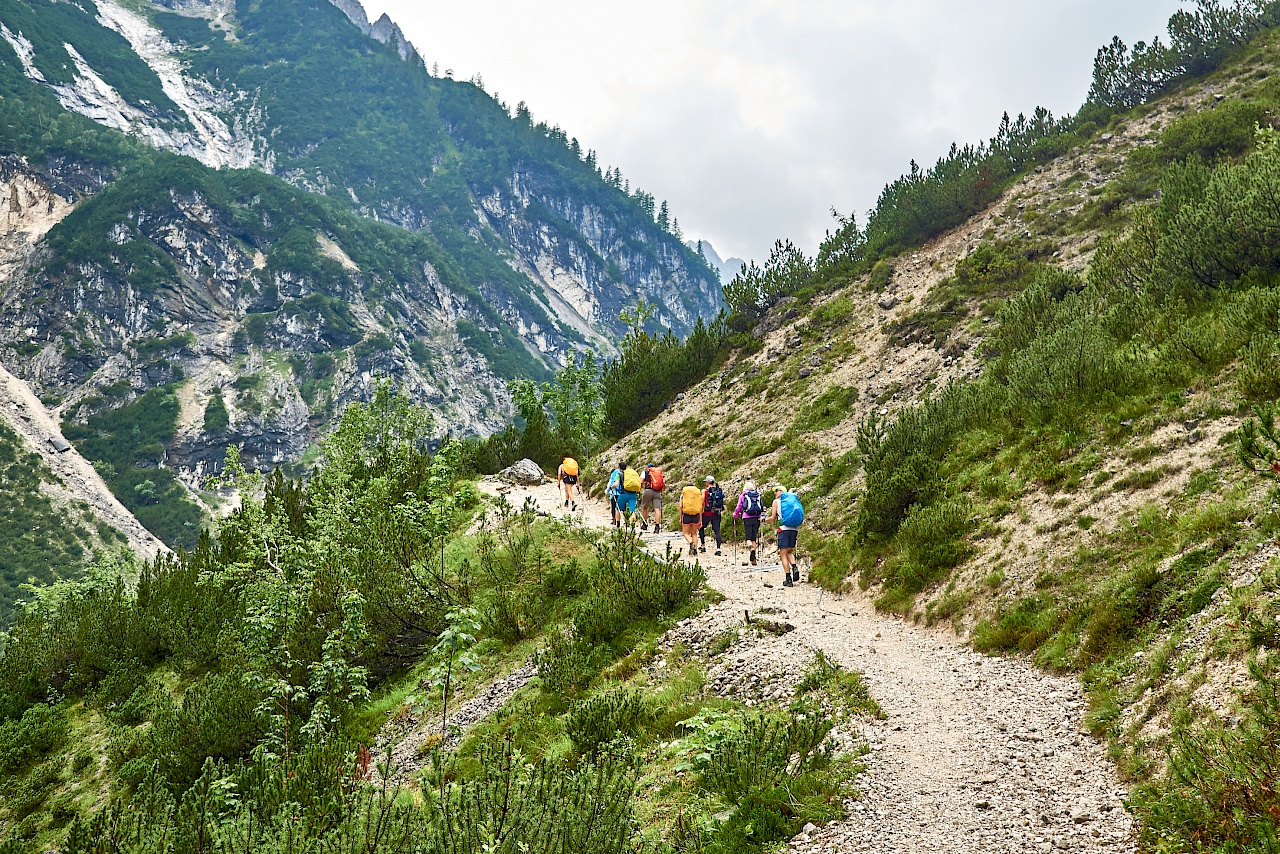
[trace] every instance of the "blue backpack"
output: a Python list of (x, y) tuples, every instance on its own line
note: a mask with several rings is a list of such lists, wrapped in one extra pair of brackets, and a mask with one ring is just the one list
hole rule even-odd
[(804, 510), (799, 498), (795, 493), (785, 493), (780, 496), (780, 520), (783, 526), (789, 528), (800, 528), (804, 522)]

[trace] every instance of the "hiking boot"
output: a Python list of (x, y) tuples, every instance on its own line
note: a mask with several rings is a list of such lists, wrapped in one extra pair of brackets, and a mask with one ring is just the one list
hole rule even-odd
[(782, 586), (786, 587), (790, 587), (794, 586), (793, 582), (790, 575), (787, 575)]
[(690, 545), (689, 549), (690, 551), (690, 555), (694, 555), (695, 556), (698, 554), (696, 546)]
[(564, 502), (564, 506), (567, 507), (569, 507), (570, 503), (570, 501), (566, 499)]
[(721, 556), (722, 552), (721, 553), (721, 549), (716, 549), (714, 553), (716, 557), (717, 556)]
[(750, 551), (750, 561), (751, 565), (757, 565), (757, 554), (755, 550)]
[(706, 552), (706, 548), (705, 546), (701, 546), (699, 550), (700, 553), (705, 554)]

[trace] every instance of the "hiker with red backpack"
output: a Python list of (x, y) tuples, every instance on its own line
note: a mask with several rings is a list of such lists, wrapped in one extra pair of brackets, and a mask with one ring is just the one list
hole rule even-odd
[(715, 555), (721, 556), (723, 543), (721, 528), (722, 515), (725, 509), (725, 494), (712, 475), (705, 478), (706, 484), (702, 494), (703, 499), (702, 522), (699, 532), (700, 548), (701, 553), (706, 553), (706, 528), (711, 527), (714, 533), (716, 546)]
[(798, 542), (798, 533), (804, 521), (804, 512), (803, 507), (797, 495), (782, 486), (764, 523), (777, 522), (779, 526), (777, 536), (779, 558), (786, 574), (783, 586), (790, 587), (800, 580), (795, 558), (795, 552)]
[(744, 538), (750, 551), (749, 562), (751, 566), (757, 566), (757, 552), (761, 520), (765, 514), (765, 510), (762, 497), (752, 481), (747, 481), (737, 503), (734, 515), (735, 522), (741, 520), (744, 526)]
[(665, 490), (665, 477), (662, 469), (650, 463), (645, 469), (642, 479), (643, 490), (640, 502), (640, 511), (642, 519), (641, 532), (647, 532), (650, 521), (650, 511), (654, 514), (653, 529), (654, 533), (661, 532), (663, 511), (663, 494)]
[(571, 457), (565, 457), (557, 471), (557, 481), (562, 486), (564, 493), (564, 507), (571, 507), (573, 511), (577, 511), (577, 496), (573, 493), (578, 489), (579, 477), (579, 466), (577, 460)]

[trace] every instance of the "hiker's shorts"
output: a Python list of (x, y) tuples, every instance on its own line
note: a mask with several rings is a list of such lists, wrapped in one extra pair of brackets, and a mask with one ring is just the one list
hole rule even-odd
[(682, 513), (682, 524), (687, 526), (690, 525), (701, 525), (702, 521), (702, 514), (694, 514)]
[(798, 530), (779, 529), (777, 537), (777, 546), (779, 550), (790, 549), (796, 549), (798, 541)]
[(638, 496), (636, 493), (622, 492), (615, 499), (619, 510), (626, 513), (635, 513)]
[(578, 485), (578, 476), (566, 474), (562, 476), (562, 483), (568, 485)]
[(744, 518), (743, 521), (745, 534), (744, 535), (746, 541), (751, 542), (758, 542), (761, 524), (761, 519), (758, 517), (754, 518)]
[(663, 493), (653, 489), (645, 488), (642, 494), (640, 505), (642, 509), (655, 509), (659, 510), (663, 509)]

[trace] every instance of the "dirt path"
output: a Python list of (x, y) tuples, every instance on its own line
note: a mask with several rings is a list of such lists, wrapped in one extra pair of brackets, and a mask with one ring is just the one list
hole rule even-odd
[[(792, 841), (791, 850), (811, 852), (949, 852), (969, 854), (1039, 851), (1133, 851), (1131, 819), (1121, 803), (1127, 793), (1101, 746), (1083, 731), (1084, 695), (1075, 679), (1051, 676), (1016, 658), (989, 658), (966, 648), (950, 633), (927, 630), (876, 614), (868, 600), (854, 596), (835, 597), (807, 584), (784, 589), (781, 571), (749, 572), (735, 564), (731, 545), (722, 557), (700, 555), (711, 585), (727, 597), (721, 608), (741, 610), (779, 609), (797, 630), (786, 637), (820, 650), (841, 664), (862, 673), (888, 720), (868, 724), (864, 733), (871, 747), (867, 773), (858, 779), (865, 797), (849, 804), (850, 817)], [(485, 480), (480, 487), (491, 495), (505, 494), (516, 507), (532, 496), (541, 511), (561, 517), (566, 511), (553, 483), (527, 489)], [(588, 526), (609, 527), (607, 508), (589, 500), (574, 516)], [(652, 538), (651, 549), (661, 552), (669, 541)]]

